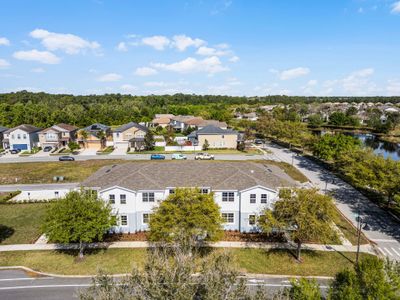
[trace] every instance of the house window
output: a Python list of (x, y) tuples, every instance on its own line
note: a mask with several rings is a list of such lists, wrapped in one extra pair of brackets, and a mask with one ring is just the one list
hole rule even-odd
[(175, 192), (175, 190), (173, 189), (169, 189), (169, 194), (174, 194)]
[(23, 139), (26, 139), (27, 138), (26, 134), (23, 134)]
[(250, 203), (254, 203), (252, 204), (256, 203), (256, 194), (250, 194)]
[(126, 195), (125, 194), (121, 194), (120, 197), (120, 204), (126, 204)]
[(17, 134), (17, 139), (21, 139), (21, 135), (19, 134)]
[(224, 135), (222, 135), (222, 138), (224, 138)]
[(127, 226), (128, 224), (128, 220), (127, 215), (121, 215), (120, 218), (120, 222), (121, 226)]
[(109, 196), (109, 203), (111, 204), (115, 204), (115, 195), (111, 194)]
[(142, 198), (143, 202), (154, 202), (155, 200), (154, 192), (148, 192), (150, 193), (145, 192), (147, 193), (143, 193)]
[(234, 213), (222, 213), (222, 218), (224, 223), (232, 223), (230, 224), (234, 223)]
[(261, 194), (261, 202), (262, 204), (266, 204), (267, 202), (267, 194)]
[(116, 135), (118, 139), (120, 134), (118, 132), (117, 131)]
[(55, 197), (58, 198), (59, 194), (59, 192), (57, 191), (55, 191)]
[(233, 202), (234, 200), (234, 192), (223, 192), (222, 195), (222, 201), (225, 202)]
[(202, 194), (208, 194), (209, 192), (210, 191), (206, 188), (202, 188), (201, 191)]
[(13, 133), (11, 136), (12, 139), (15, 139), (15, 135)]
[(248, 221), (249, 225), (253, 226), (254, 225), (256, 224), (256, 216), (254, 215), (249, 215), (249, 219)]
[(148, 213), (144, 213), (143, 216), (142, 220), (143, 224), (148, 224), (150, 220), (150, 214)]

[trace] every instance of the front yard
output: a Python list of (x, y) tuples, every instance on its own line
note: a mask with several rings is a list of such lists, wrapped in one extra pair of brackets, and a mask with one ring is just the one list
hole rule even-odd
[[(25, 266), (33, 269), (39, 271), (58, 274), (71, 275), (94, 275), (100, 270), (113, 274), (129, 273), (134, 266), (142, 267), (146, 257), (146, 249), (100, 249), (86, 255), (85, 259), (80, 262), (76, 262), (76, 252), (66, 251), (32, 251), (10, 252), (0, 252), (0, 266)], [(302, 251), (302, 263), (298, 263), (290, 251), (282, 250), (274, 250), (229, 248), (227, 249), (215, 249), (211, 251), (226, 251), (232, 254), (240, 271), (244, 273), (275, 274), (311, 276), (333, 276), (339, 271), (353, 266), (355, 258), (355, 253), (308, 251)], [(361, 254), (361, 258), (368, 256), (365, 254)]]
[(0, 204), (0, 245), (12, 244), (34, 243), (41, 234), (40, 228), (41, 220), (44, 215), (46, 207), (46, 204), (40, 203), (32, 203), (28, 204)]

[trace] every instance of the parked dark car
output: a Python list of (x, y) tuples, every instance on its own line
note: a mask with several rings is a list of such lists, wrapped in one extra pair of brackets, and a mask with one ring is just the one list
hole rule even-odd
[(52, 148), (51, 146), (46, 146), (45, 148), (44, 146), (43, 152), (49, 152), (53, 149)]
[(21, 152), (21, 150), (19, 149), (14, 149), (10, 150), (10, 153), (13, 154), (17, 154)]
[(60, 156), (59, 159), (59, 161), (75, 161), (75, 158), (70, 156)]
[(165, 156), (160, 154), (152, 154), (150, 159), (153, 160), (165, 160)]
[(264, 143), (265, 142), (261, 139), (255, 139), (255, 143), (256, 145), (260, 145)]

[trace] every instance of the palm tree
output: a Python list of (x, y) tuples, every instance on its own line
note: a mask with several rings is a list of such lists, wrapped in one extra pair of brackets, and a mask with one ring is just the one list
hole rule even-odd
[(85, 149), (86, 147), (86, 145), (88, 137), (88, 132), (85, 130), (83, 129), (79, 131), (79, 135), (82, 139), (84, 144)]
[(103, 148), (104, 146), (103, 144), (106, 138), (106, 134), (105, 133), (103, 130), (99, 130), (101, 131), (98, 131), (96, 135), (98, 139), (99, 139), (101, 143), (101, 147)]

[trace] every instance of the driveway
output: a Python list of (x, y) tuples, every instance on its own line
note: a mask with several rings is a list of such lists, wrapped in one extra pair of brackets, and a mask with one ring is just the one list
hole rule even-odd
[(112, 153), (108, 154), (112, 156), (123, 155), (127, 155), (128, 145), (117, 145)]
[(79, 154), (80, 155), (89, 156), (96, 155), (97, 150), (98, 150), (100, 149), (92, 148), (84, 148), (86, 149), (82, 149)]
[(372, 242), (376, 243), (376, 248), (380, 254), (395, 260), (400, 261), (400, 227), (398, 222), (388, 213), (380, 208), (348, 184), (331, 173), (310, 160), (302, 156), (296, 156), (296, 154), (288, 149), (284, 148), (272, 143), (268, 143), (265, 147), (266, 150), (271, 152), (278, 160), (292, 164), (308, 177), (313, 185), (323, 191), (333, 194), (337, 208), (352, 222), (354, 226), (357, 226), (357, 217), (359, 213), (362, 218), (369, 226), (369, 230), (361, 230)]

